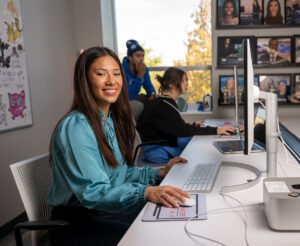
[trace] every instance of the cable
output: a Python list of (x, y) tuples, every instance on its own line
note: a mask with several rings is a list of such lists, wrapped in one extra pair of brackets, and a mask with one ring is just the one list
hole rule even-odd
[(231, 196), (220, 191), (219, 193), (223, 196), (226, 196), (238, 202), (242, 208), (244, 213), (244, 217), (243, 221), (245, 225), (245, 241), (247, 246), (251, 246), (250, 245), (248, 241), (247, 226), (247, 218), (245, 208), (243, 204), (237, 199)]
[[(287, 149), (294, 155), (296, 159), (300, 162), (300, 158), (299, 157), (290, 147), (284, 140), (281, 133), (279, 123), (279, 119), (277, 115), (277, 128), (279, 135), (280, 140), (282, 141), (283, 147), (286, 157), (286, 164), (290, 166), (291, 167), (295, 168), (299, 168), (299, 166), (297, 166), (289, 164), (289, 157)], [(286, 176), (288, 176), (287, 175), (283, 167), (280, 162), (278, 162), (281, 167), (281, 168)], [(265, 105), (259, 100), (258, 101), (265, 110)]]
[[(227, 210), (231, 210), (230, 211), (236, 208), (244, 208), (247, 206), (262, 205), (262, 203), (257, 203), (259, 204), (252, 204), (232, 207), (226, 208), (222, 208), (211, 210), (208, 211), (203, 213), (199, 213), (192, 217), (188, 219), (186, 223), (185, 224), (184, 228), (185, 232), (194, 242), (199, 243), (201, 243), (192, 237), (193, 236), (198, 237), (215, 243), (224, 246), (226, 246), (227, 245), (223, 243), (213, 239), (197, 234), (189, 232), (187, 225), (195, 218), (202, 215), (205, 215), (219, 211)], [(234, 210), (233, 212), (235, 212)], [(248, 243), (247, 245), (249, 245)]]

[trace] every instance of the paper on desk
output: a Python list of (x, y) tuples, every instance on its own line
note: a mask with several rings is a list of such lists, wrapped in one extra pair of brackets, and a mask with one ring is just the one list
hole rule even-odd
[(191, 207), (186, 207), (170, 208), (164, 207), (164, 206), (149, 202), (146, 206), (142, 219), (142, 221), (146, 222), (149, 221), (159, 221), (180, 220), (187, 220), (191, 217), (195, 216), (197, 214), (201, 214), (193, 220), (198, 220), (207, 219), (207, 213), (206, 215), (207, 210), (206, 205), (206, 198), (205, 194), (190, 194), (192, 198), (196, 199), (196, 205)]

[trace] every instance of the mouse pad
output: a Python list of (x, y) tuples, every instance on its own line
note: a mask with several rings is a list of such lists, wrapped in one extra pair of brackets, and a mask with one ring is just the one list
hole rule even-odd
[(157, 204), (149, 202), (148, 203), (145, 208), (144, 215), (143, 213), (142, 221), (157, 221), (184, 220), (188, 220), (188, 219), (197, 215), (199, 215), (192, 220), (200, 220), (207, 219), (207, 213), (206, 215), (207, 210), (206, 205), (206, 198), (205, 194), (199, 194), (190, 194), (192, 198), (196, 200), (196, 205), (191, 207), (187, 207), (169, 208), (166, 207), (161, 205), (162, 204)]

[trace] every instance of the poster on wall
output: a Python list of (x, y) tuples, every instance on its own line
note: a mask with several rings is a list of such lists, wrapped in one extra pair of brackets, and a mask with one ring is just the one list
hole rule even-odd
[(20, 0), (0, 0), (1, 9), (0, 10), (0, 132), (28, 126), (32, 125), (32, 117), (27, 72), (26, 61), (25, 57), (26, 53), (24, 46), (23, 28), (20, 9)]

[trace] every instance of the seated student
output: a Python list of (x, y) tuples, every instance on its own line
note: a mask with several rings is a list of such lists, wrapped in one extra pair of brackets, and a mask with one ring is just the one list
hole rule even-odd
[(134, 164), (132, 158), (135, 131), (131, 115), (128, 98), (125, 76), (119, 59), (113, 52), (106, 48), (95, 47), (86, 50), (80, 55), (76, 63), (74, 77), (74, 100), (69, 113), (60, 120), (53, 134), (50, 146), (50, 156), (52, 168), (52, 182), (47, 202), (53, 206), (52, 219), (65, 220), (69, 221), (71, 227), (63, 231), (51, 231), (50, 238), (52, 245), (90, 245), (116, 245), (128, 228), (147, 200), (156, 203), (161, 203), (168, 207), (178, 207), (177, 202), (172, 198), (175, 197), (182, 201), (190, 195), (180, 189), (169, 186), (156, 186), (175, 163), (186, 162), (183, 158), (177, 157), (171, 160), (164, 169), (156, 170), (149, 167), (137, 168)]
[(152, 163), (167, 163), (171, 157), (179, 156), (193, 135), (209, 135), (220, 134), (230, 135), (229, 131), (236, 132), (235, 128), (231, 126), (227, 126), (219, 128), (213, 127), (200, 127), (203, 121), (195, 122), (194, 125), (186, 123), (181, 117), (176, 102), (179, 95), (187, 93), (188, 85), (188, 81), (186, 73), (178, 68), (170, 67), (164, 73), (163, 77), (159, 76), (156, 77), (160, 84), (160, 96), (149, 103), (149, 104), (141, 115), (137, 124), (137, 128), (140, 133), (143, 142), (165, 140), (165, 143), (159, 145), (143, 146), (145, 161)]

